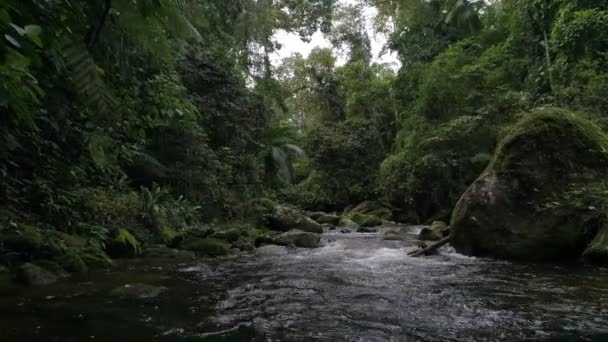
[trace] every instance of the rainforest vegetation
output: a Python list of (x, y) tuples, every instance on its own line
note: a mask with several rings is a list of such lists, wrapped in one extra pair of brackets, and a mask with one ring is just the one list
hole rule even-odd
[[(283, 216), (301, 215), (299, 211), (335, 213), (309, 215), (321, 223), (337, 226), (348, 212), (346, 224), (373, 226), (385, 220), (417, 224), (449, 220), (454, 208), (455, 245), (468, 254), (489, 254), (503, 258), (538, 258), (524, 251), (550, 244), (546, 256), (557, 256), (550, 231), (558, 231), (579, 256), (592, 240), (596, 248), (593, 259), (607, 262), (608, 232), (601, 231), (608, 214), (608, 189), (605, 183), (608, 117), (608, 0), (366, 0), (350, 2), (331, 0), (2, 0), (0, 8), (0, 269), (13, 270), (26, 263), (52, 271), (80, 272), (111, 265), (113, 258), (187, 250), (213, 256), (251, 249), (278, 227), (290, 226), (318, 233), (320, 229), (306, 217), (287, 222)], [(482, 240), (510, 242), (508, 235), (486, 233), (487, 227), (517, 217), (536, 217), (538, 212), (547, 217), (577, 217), (566, 226), (549, 227), (530, 239), (544, 238), (539, 244), (516, 240), (516, 251), (484, 244)], [(273, 64), (271, 56), (282, 47), (274, 38), (278, 29), (296, 33), (305, 41), (319, 31), (331, 41), (332, 48), (316, 48), (307, 56), (297, 54)], [(485, 208), (488, 202), (470, 199), (491, 182), (491, 172), (518, 176), (500, 184), (520, 187), (511, 199), (527, 208)], [(370, 31), (364, 23), (363, 8), (375, 7), (374, 32), (388, 35), (385, 51), (398, 54), (399, 68), (380, 63), (372, 56)], [(497, 210), (504, 216), (482, 219), (484, 229), (475, 232), (471, 212), (477, 217)], [(517, 229), (530, 229), (531, 222), (517, 222)]]

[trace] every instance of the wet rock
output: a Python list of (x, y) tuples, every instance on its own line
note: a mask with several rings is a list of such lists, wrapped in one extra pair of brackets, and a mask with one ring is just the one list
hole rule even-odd
[(292, 230), (278, 236), (273, 239), (274, 244), (282, 246), (288, 246), (292, 245), (297, 247), (308, 248), (314, 248), (319, 247), (320, 241), (320, 234), (313, 233), (297, 230)]
[(309, 212), (307, 216), (312, 219), (316, 221), (321, 217), (327, 215), (327, 213), (318, 211), (319, 212)]
[(342, 229), (341, 228), (340, 233), (346, 234), (351, 233), (353, 232), (349, 229)]
[(270, 228), (282, 231), (288, 231), (292, 229), (296, 229), (307, 232), (316, 233), (322, 233), (323, 230), (320, 224), (306, 216), (301, 212), (295, 209), (283, 206), (276, 206), (268, 220)]
[(430, 229), (437, 231), (442, 231), (448, 228), (448, 226), (445, 222), (441, 221), (434, 221), (431, 225)]
[(235, 241), (232, 245), (241, 251), (251, 251), (255, 249), (255, 247), (251, 240), (244, 237), (242, 237)]
[(341, 218), (340, 216), (332, 215), (322, 215), (324, 216), (320, 216), (316, 221), (321, 224), (330, 224), (335, 226), (336, 225), (340, 223)]
[(337, 226), (342, 227), (354, 229), (358, 228), (359, 226), (357, 223), (347, 218), (342, 218)]
[(228, 242), (234, 242), (238, 240), (241, 235), (241, 232), (237, 229), (233, 228), (231, 229), (224, 230), (222, 231), (218, 231), (209, 236), (211, 237), (210, 238), (227, 241)]
[(432, 229), (431, 227), (425, 227), (423, 228), (422, 228), (419, 234), (418, 239), (422, 241), (437, 241), (442, 240), (443, 236), (440, 231)]
[(333, 225), (328, 223), (323, 223), (325, 224), (321, 224), (321, 228), (322, 227), (324, 231), (333, 230), (337, 228)]
[(256, 254), (266, 256), (280, 256), (288, 254), (288, 250), (285, 246), (273, 245), (266, 245), (256, 249), (255, 252)]
[(198, 255), (209, 256), (215, 257), (216, 256), (224, 256), (230, 254), (231, 245), (221, 240), (214, 239), (210, 238), (200, 239), (194, 238), (187, 241), (182, 242), (182, 248), (186, 250), (194, 252)]
[(608, 171), (608, 139), (600, 128), (576, 114), (561, 109), (547, 108), (528, 114), (510, 130), (508, 134), (500, 143), (489, 166), (461, 197), (454, 210), (451, 218), (452, 244), (458, 252), (469, 255), (526, 260), (575, 260), (581, 256), (589, 240), (585, 214), (578, 208), (566, 202), (557, 207), (539, 211), (551, 200), (565, 198), (574, 183), (578, 188), (603, 182)]
[(380, 203), (376, 201), (364, 201), (353, 208), (347, 213), (350, 215), (357, 213), (364, 214), (368, 216), (373, 216), (377, 217), (382, 220), (392, 220), (392, 210), (386, 207)]
[(114, 296), (127, 299), (147, 299), (156, 298), (164, 292), (168, 290), (168, 288), (163, 286), (156, 286), (145, 284), (127, 284), (111, 291), (111, 294)]
[(360, 213), (355, 213), (351, 215), (349, 215), (350, 217), (349, 218), (357, 224), (362, 227), (373, 227), (382, 225), (382, 220), (376, 216), (372, 216)]
[(362, 226), (364, 227), (359, 227), (356, 231), (359, 233), (377, 233), (379, 229), (370, 227), (366, 227)]
[(408, 240), (407, 235), (401, 231), (399, 230), (389, 230), (383, 234), (383, 238), (384, 240), (395, 241), (403, 241)]
[(37, 265), (30, 263), (26, 263), (17, 268), (17, 277), (18, 281), (30, 286), (38, 286), (36, 287), (46, 286), (50, 285), (58, 281), (59, 277), (47, 270)]

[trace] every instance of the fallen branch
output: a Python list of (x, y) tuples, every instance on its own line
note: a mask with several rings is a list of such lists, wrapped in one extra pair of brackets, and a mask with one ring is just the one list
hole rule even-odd
[(422, 255), (428, 255), (435, 251), (442, 246), (450, 242), (451, 240), (451, 235), (448, 235), (448, 236), (432, 244), (427, 247), (418, 249), (410, 252), (409, 251), (408, 256), (414, 257), (418, 257)]

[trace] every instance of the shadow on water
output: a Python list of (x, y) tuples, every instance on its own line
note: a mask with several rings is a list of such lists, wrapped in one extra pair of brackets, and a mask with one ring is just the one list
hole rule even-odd
[[(46, 342), (117, 341), (467, 341), (608, 341), (608, 270), (580, 266), (526, 265), (464, 257), (445, 247), (440, 255), (428, 258), (411, 258), (406, 255), (413, 247), (416, 228), (411, 228), (411, 239), (404, 241), (383, 241), (379, 234), (324, 234), (325, 246), (314, 250), (291, 250), (275, 255), (245, 255), (223, 259), (180, 262), (173, 260), (138, 260), (126, 262), (110, 272), (92, 274), (85, 278), (74, 278), (44, 289), (0, 289), (0, 341)], [(141, 299), (117, 297), (111, 291), (123, 285), (137, 283), (167, 287), (167, 291), (155, 298)]]

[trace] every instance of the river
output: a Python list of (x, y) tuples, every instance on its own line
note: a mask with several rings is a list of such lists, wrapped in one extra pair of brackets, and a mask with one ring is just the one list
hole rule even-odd
[[(492, 341), (608, 341), (608, 270), (578, 265), (522, 264), (467, 257), (456, 253), (448, 246), (442, 248), (440, 255), (423, 258), (412, 258), (405, 255), (414, 248), (416, 234), (420, 227), (402, 228), (409, 232), (407, 241), (383, 241), (380, 234), (330, 232), (323, 235), (324, 246), (317, 249), (286, 249), (281, 252), (245, 254), (221, 259), (176, 261), (151, 259), (127, 261), (110, 271), (70, 279), (44, 289), (3, 289), (0, 293), (0, 342), (152, 341)], [(166, 287), (166, 291), (154, 298), (141, 299), (118, 297), (111, 293), (116, 287), (139, 283)]]

